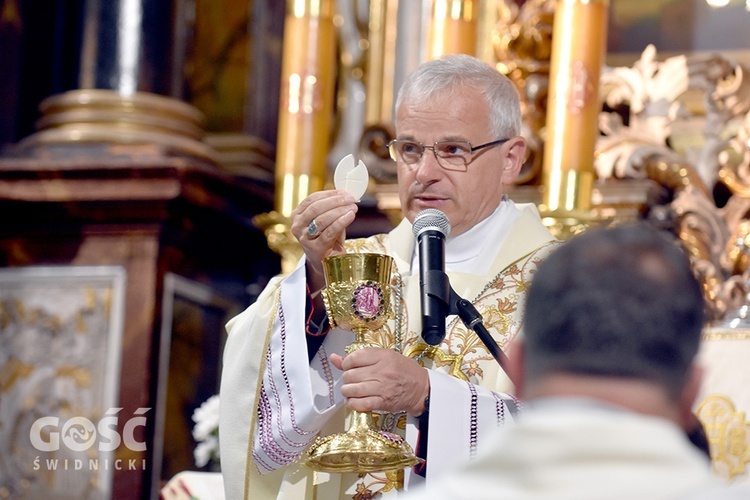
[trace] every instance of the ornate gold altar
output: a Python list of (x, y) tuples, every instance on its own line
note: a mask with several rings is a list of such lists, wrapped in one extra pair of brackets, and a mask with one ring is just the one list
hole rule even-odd
[[(644, 219), (661, 228), (687, 249), (703, 286), (710, 319), (701, 356), (708, 370), (697, 412), (707, 429), (716, 470), (729, 480), (750, 481), (746, 465), (750, 458), (750, 390), (743, 384), (750, 347), (750, 90), (747, 79), (748, 66), (728, 55), (696, 53), (660, 55), (651, 47), (622, 65), (606, 65), (606, 2), (566, 0), (438, 0), (428, 1), (368, 0), (288, 0), (285, 35), (278, 48), (283, 60), (281, 80), (279, 104), (258, 89), (254, 92), (279, 122), (274, 166), (266, 142), (242, 145), (243, 172), (269, 186), (272, 167), (276, 185), (273, 210), (255, 216), (255, 223), (264, 229), (268, 245), (282, 255), (283, 272), (291, 270), (301, 252), (288, 227), (290, 211), (308, 194), (329, 184), (332, 168), (345, 154), (354, 153), (366, 163), (372, 180), (361, 206), (382, 212), (394, 222), (401, 218), (393, 167), (385, 146), (392, 137), (392, 110), (397, 89), (408, 71), (424, 59), (447, 53), (470, 52), (492, 64), (516, 83), (522, 98), (528, 157), (510, 196), (514, 201), (538, 203), (550, 227), (566, 238), (592, 225)], [(115, 143), (116, 165), (96, 166), (93, 189), (113, 199), (132, 194), (137, 213), (163, 224), (161, 208), (173, 197), (214, 213), (229, 213), (228, 205), (254, 206), (236, 211), (255, 215), (255, 201), (266, 210), (266, 201), (253, 190), (236, 189), (241, 171), (228, 171), (226, 158), (236, 157), (237, 137), (204, 136), (191, 111), (176, 103), (177, 119), (162, 111), (155, 125), (153, 96), (137, 94), (127, 100), (117, 93), (81, 92), (48, 99), (37, 133), (25, 145), (78, 141), (82, 136)], [(53, 156), (59, 152), (55, 147), (42, 164), (39, 193), (24, 187), (32, 174), (24, 161), (17, 164), (18, 175), (2, 182), (5, 197), (57, 202), (77, 224), (88, 202), (80, 162)], [(120, 263), (120, 257), (104, 246), (84, 263)], [(192, 159), (151, 159), (164, 148), (187, 154)], [(8, 245), (15, 262), (28, 258), (13, 239)], [(147, 342), (130, 342), (145, 367)], [(147, 286), (145, 274), (133, 272), (142, 281), (128, 280), (128, 287)], [(151, 268), (159, 253), (137, 253)], [(170, 204), (176, 220), (183, 221), (183, 204)], [(101, 207), (86, 211), (86, 217), (100, 223)], [(178, 233), (196, 231), (186, 215)], [(99, 98), (70, 106), (70, 96)], [(157, 234), (148, 233), (148, 250), (158, 244)], [(127, 185), (109, 177), (123, 170)], [(114, 118), (110, 112), (113, 98), (120, 110)], [(117, 146), (125, 140), (140, 144), (134, 148)], [(122, 167), (123, 151), (135, 157)], [(145, 303), (152, 295), (130, 292)], [(143, 178), (144, 165), (157, 174)], [(97, 233), (84, 235), (100, 245)], [(91, 108), (107, 107), (92, 116)], [(210, 234), (217, 226), (205, 223)], [(135, 334), (126, 328), (126, 341)], [(143, 215), (145, 200), (151, 209)]]
[[(704, 289), (709, 317), (702, 358), (709, 371), (698, 412), (708, 432), (716, 471), (729, 480), (750, 480), (744, 464), (750, 461), (747, 414), (750, 409), (749, 391), (742, 386), (744, 364), (730, 355), (750, 347), (747, 312), (750, 283), (750, 96), (746, 65), (719, 54), (680, 54), (659, 58), (654, 48), (649, 46), (631, 66), (613, 67), (605, 63), (608, 0), (529, 0), (520, 5), (513, 1), (443, 0), (411, 3), (381, 0), (335, 12), (332, 23), (337, 26), (340, 45), (332, 147), (316, 160), (327, 165), (326, 179), (341, 154), (355, 151), (365, 162), (373, 177), (366, 198), (395, 222), (401, 217), (395, 183), (395, 172), (385, 146), (392, 137), (392, 106), (402, 76), (422, 60), (453, 52), (471, 53), (493, 64), (515, 82), (523, 99), (524, 131), (530, 149), (520, 177), (509, 195), (516, 201), (537, 203), (549, 226), (565, 239), (591, 226), (643, 219), (670, 233), (688, 252)], [(283, 216), (263, 220), (269, 239), (293, 265), (296, 249)], [(292, 200), (305, 196), (299, 189), (291, 196), (277, 190), (277, 212), (285, 214)], [(319, 6), (313, 12), (327, 13), (333, 0), (304, 3)], [(307, 42), (327, 47), (331, 39), (322, 35)], [(295, 175), (302, 181), (314, 172), (304, 168)], [(289, 138), (293, 129), (280, 126), (280, 138)], [(304, 148), (306, 139), (299, 137), (289, 148)], [(311, 25), (322, 22), (301, 11)], [(295, 33), (287, 39), (293, 46), (300, 35)], [(406, 18), (425, 22), (401, 23)]]

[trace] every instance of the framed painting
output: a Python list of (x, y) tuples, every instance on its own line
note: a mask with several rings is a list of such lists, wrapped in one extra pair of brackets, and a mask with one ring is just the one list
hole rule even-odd
[(70, 498), (105, 499), (111, 497), (113, 474), (117, 467), (115, 450), (121, 446), (142, 447), (118, 432), (118, 423), (133, 416), (120, 415), (118, 405), (125, 294), (125, 269), (117, 266), (66, 267), (40, 267), (0, 268), (0, 423), (0, 483), (11, 498)]

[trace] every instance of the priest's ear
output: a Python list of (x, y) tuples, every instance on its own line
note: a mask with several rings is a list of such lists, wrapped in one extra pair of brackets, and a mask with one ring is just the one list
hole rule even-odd
[(502, 147), (506, 153), (503, 160), (501, 181), (503, 185), (511, 185), (517, 178), (525, 161), (526, 145), (526, 140), (522, 137), (518, 136), (507, 141)]

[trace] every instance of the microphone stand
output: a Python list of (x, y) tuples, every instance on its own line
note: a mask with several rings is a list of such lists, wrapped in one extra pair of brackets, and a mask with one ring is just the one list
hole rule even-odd
[[(451, 287), (450, 290), (450, 314), (457, 314), (466, 327), (474, 331), (476, 335), (480, 338), (503, 370), (510, 378), (510, 375), (507, 369), (508, 363), (508, 358), (495, 341), (483, 323), (483, 318), (470, 301), (460, 297)], [(511, 380), (515, 386), (515, 380)]]
[[(445, 306), (441, 308), (447, 315), (458, 315), (467, 328), (471, 329), (481, 340), (506, 374), (511, 377), (508, 370), (508, 358), (499, 347), (483, 323), (483, 318), (470, 301), (464, 299), (457, 294), (450, 285), (448, 276), (445, 272), (437, 270), (431, 270), (426, 273), (426, 289), (428, 294), (437, 299)], [(436, 339), (430, 338), (430, 345), (438, 345), (444, 337), (443, 331), (443, 337)], [(515, 381), (511, 378), (511, 382), (515, 385)]]

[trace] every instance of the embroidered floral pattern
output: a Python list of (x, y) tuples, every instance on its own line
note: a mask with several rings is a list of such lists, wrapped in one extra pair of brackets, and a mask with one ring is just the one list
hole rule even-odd
[[(415, 357), (423, 353), (419, 363), (424, 364), (425, 358), (429, 358), (432, 367), (467, 380), (472, 402), (469, 409), (470, 431), (469, 451), (472, 456), (476, 451), (478, 436), (478, 396), (475, 385), (480, 385), (484, 378), (484, 367), (488, 363), (495, 367), (496, 361), (478, 336), (458, 320), (448, 325), (445, 340), (434, 350), (425, 349), (417, 327), (411, 324), (409, 312), (402, 294), (392, 293), (391, 298), (402, 297), (401, 307), (393, 306), (393, 311), (402, 311), (402, 321), (404, 325), (402, 353), (412, 352)], [(502, 348), (506, 345), (520, 332), (522, 325), (523, 305), (520, 299), (528, 287), (539, 263), (557, 243), (550, 243), (509, 266), (492, 279), (471, 302), (482, 315), (485, 325)], [(398, 479), (385, 489), (383, 475), (365, 474), (358, 481), (356, 494), (351, 498), (362, 499), (372, 498), (380, 492), (402, 487)], [(351, 240), (347, 242), (348, 251), (387, 253), (383, 234), (366, 239)], [(397, 343), (397, 333), (393, 317), (381, 331), (367, 337), (368, 341), (386, 348), (393, 348)], [(495, 418), (499, 426), (505, 422), (505, 404), (502, 398), (510, 395), (495, 393), (496, 403)], [(404, 415), (397, 426), (403, 432), (406, 419)], [(414, 321), (419, 322), (419, 312), (414, 313)], [(381, 418), (375, 417), (375, 423), (382, 422)]]
[[(520, 299), (529, 286), (538, 265), (557, 243), (553, 242), (540, 248), (509, 266), (491, 280), (472, 302), (482, 316), (485, 325), (502, 348), (506, 345), (520, 332), (522, 325), (523, 305)], [(447, 373), (453, 373), (453, 363), (460, 363), (458, 369), (466, 379), (479, 384), (484, 376), (482, 364), (486, 362), (497, 363), (478, 337), (461, 322), (455, 320), (448, 326), (445, 339), (439, 347), (449, 358), (444, 358), (434, 364), (433, 368), (442, 368)], [(346, 243), (349, 251), (369, 252), (388, 252), (383, 242), (385, 235), (379, 235), (366, 239), (352, 240)], [(381, 330), (367, 340), (382, 347), (393, 348), (396, 338), (393, 319)], [(420, 334), (415, 326), (407, 326), (403, 340), (403, 353), (422, 343)], [(410, 324), (409, 312), (402, 298), (402, 307), (393, 309), (403, 311), (405, 326)], [(415, 321), (420, 317), (416, 314)]]
[[(487, 390), (479, 387), (484, 384), (493, 387), (497, 384), (493, 378), (498, 370), (497, 363), (480, 339), (460, 321), (453, 321), (447, 326), (445, 339), (438, 347), (427, 349), (419, 332), (420, 313), (418, 309), (409, 311), (406, 305), (406, 292), (401, 285), (402, 281), (413, 280), (413, 276), (403, 277), (396, 271), (392, 283), (393, 314), (382, 328), (367, 334), (367, 342), (415, 357), (424, 365), (466, 381), (471, 400), (468, 416), (470, 436), (466, 447), (472, 455), (476, 450), (481, 418), (490, 418), (499, 425), (505, 418), (505, 403), (497, 400), (508, 395), (496, 395), (494, 410), (487, 416), (479, 411), (481, 401), (486, 402)], [(298, 428), (293, 407), (291, 417), (278, 399), (280, 395), (289, 396), (290, 382), (286, 375), (285, 348), (288, 342), (282, 307), (277, 312), (281, 327), (281, 347), (269, 348), (265, 365), (267, 372), (263, 380), (274, 380), (273, 386), (264, 384), (261, 390), (258, 423), (258, 436), (263, 457), (255, 456), (256, 463), (262, 468), (273, 470), (299, 456), (315, 437), (315, 432)], [(524, 290), (528, 287), (537, 265), (553, 245), (549, 245), (520, 259), (497, 274), (473, 297), (468, 297), (483, 317), (485, 325), (502, 348), (519, 333), (522, 325), (523, 307), (519, 300)], [(403, 487), (404, 471), (364, 474), (354, 482), (350, 482), (348, 492), (355, 499), (377, 498), (382, 493)], [(403, 436), (407, 419), (405, 414), (394, 415), (373, 413), (374, 421), (379, 429), (393, 434), (394, 439)], [(366, 239), (347, 241), (348, 251), (388, 253), (385, 243), (387, 235), (379, 235)], [(377, 291), (364, 287), (352, 306), (362, 315), (376, 314)], [(320, 357), (321, 372), (330, 389), (323, 401), (333, 402), (333, 379), (330, 366)], [(292, 431), (280, 429), (276, 420), (282, 412), (287, 412), (285, 419), (291, 419)]]

